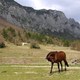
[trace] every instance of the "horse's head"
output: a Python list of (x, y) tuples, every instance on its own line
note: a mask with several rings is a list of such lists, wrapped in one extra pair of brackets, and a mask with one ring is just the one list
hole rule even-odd
[(47, 60), (51, 62), (54, 62), (55, 60), (55, 52), (52, 52), (48, 53), (48, 55), (46, 57)]

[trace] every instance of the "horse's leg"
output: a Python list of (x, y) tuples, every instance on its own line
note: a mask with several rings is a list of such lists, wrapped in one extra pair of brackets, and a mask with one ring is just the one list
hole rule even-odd
[(60, 72), (59, 62), (57, 63), (58, 67), (58, 71)]
[(66, 68), (66, 64), (64, 59), (65, 68), (65, 72), (67, 69)]
[(51, 62), (51, 68), (50, 73), (52, 73), (53, 65), (55, 63)]
[(63, 71), (63, 68), (62, 61), (60, 61), (61, 67), (61, 71)]

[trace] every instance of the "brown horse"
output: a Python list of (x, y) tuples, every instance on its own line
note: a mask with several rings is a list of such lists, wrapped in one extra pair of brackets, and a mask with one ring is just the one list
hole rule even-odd
[[(66, 70), (66, 65), (68, 67), (69, 66), (67, 61), (66, 60), (66, 56), (65, 52), (61, 51), (57, 52), (59, 51), (55, 51), (53, 52), (49, 52), (47, 56), (46, 57), (47, 60), (51, 62), (51, 68), (50, 73), (52, 73), (53, 65), (55, 63), (57, 63), (58, 67), (58, 71), (60, 72), (61, 71), (63, 71), (63, 67), (62, 62), (63, 60), (65, 64), (65, 72)], [(61, 66), (61, 70), (60, 69), (59, 64), (59, 62)]]

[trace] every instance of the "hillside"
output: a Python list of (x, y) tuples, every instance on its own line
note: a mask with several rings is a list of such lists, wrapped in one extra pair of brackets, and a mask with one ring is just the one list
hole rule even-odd
[(36, 10), (31, 7), (26, 7), (19, 4), (13, 0), (0, 0), (0, 16), (7, 20), (9, 22), (23, 28), (28, 30), (31, 31), (40, 33), (49, 35), (50, 36), (56, 36), (61, 37), (67, 39), (80, 39), (80, 24), (73, 19), (70, 18), (70, 19), (67, 18), (63, 12), (54, 10), (46, 10), (44, 9), (40, 10)]
[(56, 37), (50, 37), (46, 35), (41, 34), (34, 32), (33, 32), (26, 30), (25, 29), (14, 25), (10, 23), (4, 19), (0, 17), (0, 42), (5, 42), (3, 41), (8, 42), (9, 42), (13, 43), (17, 45), (21, 45), (22, 42), (31, 43), (41, 43), (46, 44), (44, 43), (49, 44), (62, 45), (62, 41), (60, 40)]
[(19, 43), (24, 40), (25, 40), (24, 30), (23, 29), (12, 24), (7, 21), (1, 17), (0, 18), (0, 41), (4, 41), (11, 42), (15, 44)]

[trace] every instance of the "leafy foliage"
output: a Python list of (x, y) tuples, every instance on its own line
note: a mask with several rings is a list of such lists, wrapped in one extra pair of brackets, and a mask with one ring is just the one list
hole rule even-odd
[(70, 40), (64, 40), (63, 42), (63, 46), (68, 47), (72, 44), (71, 43)]
[(77, 41), (73, 41), (71, 45), (72, 49), (80, 51), (80, 40), (75, 40)]
[[(71, 43), (67, 40), (63, 40), (62, 38), (62, 40), (55, 37), (53, 37), (46, 35), (34, 32), (30, 32), (32, 31), (28, 32), (30, 31), (20, 30), (20, 31), (15, 29), (11, 27), (7, 27), (9, 28), (3, 28), (2, 33), (2, 35), (6, 41), (8, 41), (17, 45), (21, 43), (22, 42), (28, 42), (32, 43), (33, 41), (44, 44), (50, 44), (59, 45), (59, 46), (63, 45), (68, 47), (70, 44)], [(34, 46), (33, 45), (33, 47), (34, 47)]]
[(5, 47), (5, 43), (4, 42), (0, 42), (0, 48), (4, 48)]
[(29, 40), (30, 39), (40, 42), (38, 43), (45, 43), (52, 44), (53, 43), (53, 39), (50, 37), (42, 34), (29, 32), (26, 32), (26, 36)]
[(5, 39), (6, 40), (12, 42), (14, 37), (16, 37), (16, 33), (15, 29), (14, 29), (10, 27), (8, 28), (3, 29), (2, 34)]
[(36, 43), (32, 43), (31, 46), (31, 48), (40, 49), (40, 46)]

